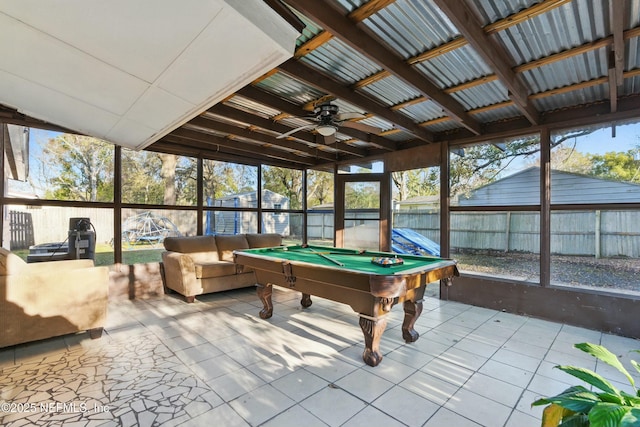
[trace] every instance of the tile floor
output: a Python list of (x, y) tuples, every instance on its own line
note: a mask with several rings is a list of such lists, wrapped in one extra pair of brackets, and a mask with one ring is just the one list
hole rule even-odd
[(628, 339), (561, 324), (431, 298), (425, 299), (424, 310), (415, 327), (422, 335), (414, 344), (405, 344), (401, 337), (402, 307), (394, 307), (381, 344), (384, 359), (378, 367), (372, 368), (362, 362), (363, 339), (356, 314), (347, 306), (316, 298), (311, 308), (302, 310), (299, 305), (299, 294), (274, 288), (274, 317), (266, 322), (256, 315), (261, 307), (253, 288), (200, 297), (196, 303), (190, 305), (171, 295), (155, 300), (112, 303), (109, 308), (108, 324), (102, 339), (91, 341), (84, 333), (0, 350), (0, 425), (89, 426), (195, 426), (206, 425), (233, 426), (458, 426), (540, 426), (541, 408), (529, 407), (537, 397), (560, 392), (577, 381), (552, 367), (558, 364), (573, 364), (588, 367), (624, 382), (624, 378), (572, 347), (574, 343), (586, 341), (603, 344), (617, 353), (629, 367), (630, 350), (640, 349), (640, 341)]

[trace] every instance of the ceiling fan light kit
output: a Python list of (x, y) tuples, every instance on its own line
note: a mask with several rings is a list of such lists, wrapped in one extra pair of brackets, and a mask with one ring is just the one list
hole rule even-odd
[(312, 116), (303, 117), (311, 121), (318, 122), (318, 124), (311, 124), (298, 127), (280, 135), (276, 138), (280, 139), (287, 137), (298, 131), (310, 129), (315, 131), (325, 138), (325, 143), (329, 144), (335, 142), (335, 138), (329, 138), (333, 137), (341, 126), (358, 130), (369, 133), (377, 134), (381, 132), (379, 128), (355, 121), (348, 121), (355, 119), (362, 119), (366, 117), (364, 114), (353, 112), (339, 113), (339, 106), (329, 103), (322, 103), (315, 107)]
[(330, 136), (335, 134), (337, 130), (338, 129), (334, 126), (328, 125), (320, 125), (316, 127), (316, 131), (321, 135), (327, 137), (325, 136)]

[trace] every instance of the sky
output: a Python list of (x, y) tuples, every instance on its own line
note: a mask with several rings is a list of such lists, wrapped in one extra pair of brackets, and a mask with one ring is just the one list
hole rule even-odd
[(584, 153), (597, 154), (602, 154), (613, 151), (627, 151), (640, 145), (640, 123), (616, 126), (616, 137), (612, 138), (612, 130), (610, 126), (605, 128), (599, 129), (589, 135), (582, 137), (580, 141), (580, 151)]
[[(583, 153), (596, 154), (602, 154), (613, 151), (626, 151), (640, 146), (640, 122), (630, 124), (616, 125), (616, 137), (612, 138), (612, 130), (610, 126), (599, 129), (588, 135), (580, 138), (578, 143), (577, 150)], [(33, 128), (31, 128), (30, 139), (31, 137), (30, 154), (32, 160), (38, 158), (40, 154), (40, 145), (36, 142), (45, 141), (58, 135), (60, 133)], [(513, 162), (508, 169), (512, 172), (510, 173), (505, 170), (506, 176), (520, 170), (530, 164), (531, 159), (522, 160)], [(382, 162), (374, 162), (372, 172), (382, 172)], [(355, 172), (354, 167), (351, 172)]]

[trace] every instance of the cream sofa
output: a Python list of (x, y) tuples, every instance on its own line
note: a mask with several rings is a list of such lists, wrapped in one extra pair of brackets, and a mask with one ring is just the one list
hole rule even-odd
[(5, 249), (0, 248), (0, 348), (37, 340), (88, 330), (92, 339), (99, 338), (105, 325), (108, 301), (109, 276), (108, 267), (95, 267), (91, 259), (55, 261), (27, 264), (21, 258)]
[(235, 235), (200, 236), (180, 237), (167, 237), (164, 241), (165, 250), (162, 254), (162, 265), (166, 289), (170, 289), (184, 296), (187, 302), (193, 302), (197, 295), (256, 285), (256, 279), (253, 270), (233, 263), (233, 250), (243, 249), (280, 246), (283, 238), (278, 234), (240, 234)]

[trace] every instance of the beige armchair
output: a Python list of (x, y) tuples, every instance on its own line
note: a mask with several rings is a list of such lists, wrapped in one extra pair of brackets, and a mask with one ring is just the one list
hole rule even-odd
[(5, 249), (0, 248), (0, 348), (22, 343), (88, 330), (92, 339), (100, 338), (105, 324), (108, 300), (109, 273), (107, 267), (95, 267), (91, 259), (43, 262), (27, 264), (21, 258)]

